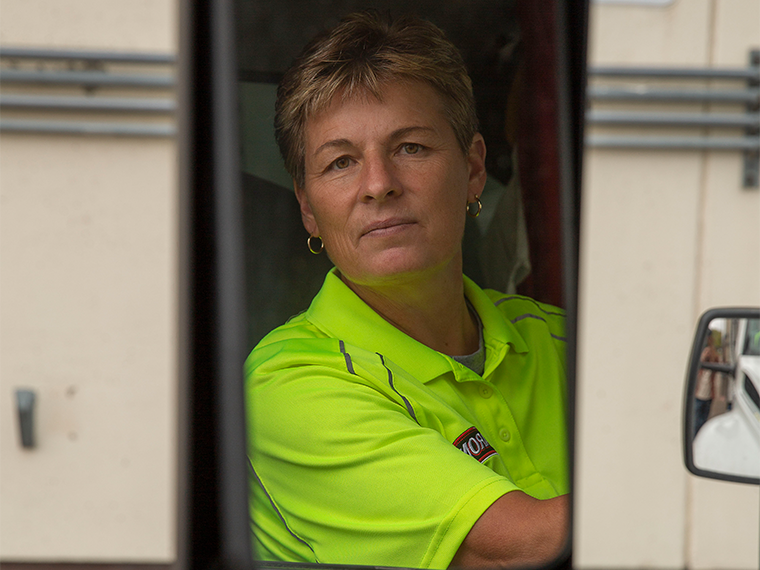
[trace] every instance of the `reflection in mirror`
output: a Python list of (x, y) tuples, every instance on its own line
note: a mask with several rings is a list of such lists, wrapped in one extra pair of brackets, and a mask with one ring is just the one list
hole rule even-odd
[[(435, 567), (548, 563), (566, 548), (569, 486), (565, 410), (565, 337), (562, 305), (556, 117), (546, 117), (556, 101), (552, 59), (526, 61), (526, 54), (552, 54), (553, 12), (509, 1), (482, 0), (465, 3), (417, 2), (413, 13), (425, 19), (387, 30), (388, 12), (397, 20), (411, 9), (406, 1), (239, 2), (239, 67), (250, 345), (255, 348), (245, 365), (247, 396), (253, 544), (260, 560), (415, 567)], [(283, 73), (314, 34), (335, 26), (343, 14), (370, 7), (384, 11), (379, 16), (355, 18), (313, 51), (302, 73)], [(353, 93), (342, 82), (365, 59), (384, 73), (377, 87), (366, 81)], [(273, 131), (277, 83), (294, 86), (281, 97), (279, 141)], [(300, 94), (313, 103), (333, 85), (336, 93), (312, 111), (300, 111)], [(549, 99), (525, 93), (543, 80)], [(372, 54), (383, 47), (388, 62), (372, 64)], [(532, 21), (532, 38), (521, 32), (520, 22)], [(471, 78), (474, 100), (468, 93), (466, 75)]]
[(701, 471), (720, 475), (756, 479), (760, 478), (760, 351), (760, 318), (736, 318), (717, 316), (711, 319), (697, 341), (700, 348), (698, 361), (690, 373), (691, 411), (691, 432), (689, 436), (694, 467)]

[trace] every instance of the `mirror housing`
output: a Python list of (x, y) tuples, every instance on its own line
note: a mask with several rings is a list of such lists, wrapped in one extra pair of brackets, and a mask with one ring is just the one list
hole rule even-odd
[(683, 450), (686, 467), (692, 473), (700, 477), (751, 484), (760, 484), (760, 362), (760, 308), (715, 308), (707, 311), (701, 316), (695, 333), (685, 385), (683, 413)]

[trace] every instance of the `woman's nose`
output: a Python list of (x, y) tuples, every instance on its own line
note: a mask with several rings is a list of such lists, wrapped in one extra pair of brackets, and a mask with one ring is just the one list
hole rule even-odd
[(390, 160), (386, 157), (376, 156), (376, 157), (366, 157), (362, 174), (362, 200), (367, 201), (373, 200), (382, 201), (390, 197), (400, 195), (402, 191), (393, 166)]

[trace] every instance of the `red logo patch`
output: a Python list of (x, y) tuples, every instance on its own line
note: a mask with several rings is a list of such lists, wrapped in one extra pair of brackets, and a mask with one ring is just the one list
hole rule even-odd
[(475, 427), (471, 427), (462, 434), (454, 441), (454, 445), (466, 454), (471, 456), (481, 462), (498, 453), (494, 449), (485, 439)]

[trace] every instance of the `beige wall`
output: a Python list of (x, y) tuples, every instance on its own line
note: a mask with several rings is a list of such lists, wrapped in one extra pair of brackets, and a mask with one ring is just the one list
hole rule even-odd
[[(688, 475), (683, 465), (681, 446), (681, 405), (687, 359), (697, 316), (708, 307), (722, 305), (760, 305), (760, 192), (742, 188), (742, 156), (740, 152), (589, 150), (586, 155), (582, 246), (577, 498), (575, 559), (580, 567), (719, 568), (758, 568), (760, 499), (757, 487), (701, 480)], [(668, 7), (592, 5), (590, 64), (746, 67), (749, 49), (760, 44), (760, 5), (754, 0), (678, 0)]]
[[(170, 562), (176, 558), (177, 429), (178, 175), (176, 140), (126, 137), (13, 134), (0, 134), (0, 496), (0, 557), (3, 561)], [(104, 0), (82, 1), (3, 0), (0, 46), (176, 53), (178, 8), (173, 0), (123, 2)], [(13, 390), (32, 387), (37, 393), (36, 449), (20, 448)]]
[(45, 47), (63, 49), (86, 49), (112, 51), (140, 51), (166, 53), (176, 53), (178, 42), (178, 0), (66, 0), (3, 0), (0, 24), (0, 45), (10, 47)]

